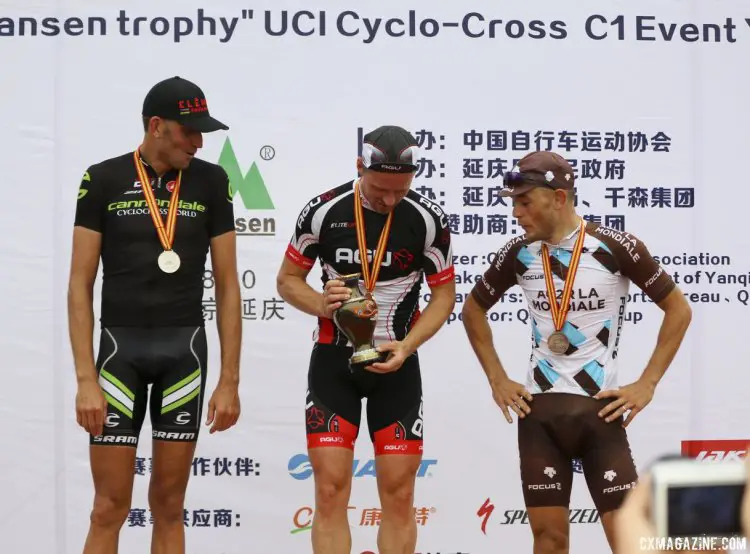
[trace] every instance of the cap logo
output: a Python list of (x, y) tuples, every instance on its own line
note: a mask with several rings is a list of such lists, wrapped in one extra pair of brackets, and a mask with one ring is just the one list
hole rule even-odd
[(552, 182), (554, 179), (554, 173), (551, 171), (547, 171), (545, 174), (545, 178), (547, 181), (548, 182)]
[(571, 177), (571, 175), (566, 173), (565, 175), (565, 179), (566, 181), (570, 181)]
[(187, 115), (207, 112), (208, 110), (207, 102), (205, 98), (196, 98), (178, 101), (178, 106), (180, 115)]

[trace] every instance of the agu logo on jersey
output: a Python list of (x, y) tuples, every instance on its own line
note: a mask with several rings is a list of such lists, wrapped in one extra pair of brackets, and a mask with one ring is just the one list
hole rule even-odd
[[(296, 454), (290, 458), (288, 465), (288, 469), (290, 476), (297, 480), (305, 480), (311, 478), (313, 471), (308, 456), (304, 454)], [(353, 465), (353, 477), (357, 478), (370, 476), (375, 478), (376, 474), (375, 459), (363, 461), (354, 458)], [(438, 463), (436, 459), (423, 459), (417, 472), (417, 478), (432, 477), (431, 467)]]
[[(220, 154), (218, 163), (226, 172), (229, 178), (229, 188), (227, 192), (227, 200), (234, 203), (236, 207), (242, 207), (245, 211), (258, 210), (273, 210), (274, 206), (257, 162), (253, 162), (248, 171), (244, 173), (241, 168), (230, 139), (227, 138)], [(274, 236), (276, 232), (276, 222), (274, 217), (252, 217), (236, 210), (235, 226), (238, 236)], [(259, 153), (260, 158), (266, 162), (270, 162), (275, 156), (275, 150), (270, 146), (263, 146)], [(237, 202), (238, 197), (241, 202)]]

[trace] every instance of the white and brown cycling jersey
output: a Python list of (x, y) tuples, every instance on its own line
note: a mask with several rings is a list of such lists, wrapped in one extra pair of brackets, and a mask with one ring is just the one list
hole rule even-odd
[[(530, 242), (524, 234), (505, 243), (471, 293), (483, 308), (491, 309), (508, 289), (517, 284), (522, 288), (529, 306), (532, 334), (532, 349), (526, 385), (530, 392), (567, 392), (593, 396), (600, 390), (617, 387), (617, 366), (618, 348), (625, 317), (630, 281), (634, 283), (654, 302), (660, 302), (675, 286), (673, 279), (653, 258), (645, 244), (631, 233), (621, 232), (589, 221), (585, 227), (586, 236), (573, 287), (569, 310), (563, 330), (571, 345), (563, 355), (556, 355), (548, 349), (547, 339), (555, 330), (546, 287), (541, 251), (542, 241)], [(578, 228), (556, 245), (547, 244), (557, 303), (561, 297), (574, 245), (579, 232)]]

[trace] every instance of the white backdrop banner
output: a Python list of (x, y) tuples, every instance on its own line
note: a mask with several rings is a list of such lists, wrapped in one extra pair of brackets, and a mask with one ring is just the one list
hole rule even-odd
[[(418, 554), (531, 552), (531, 535), (521, 495), (515, 424), (508, 425), (495, 403), (458, 318), (465, 299), (499, 247), (519, 232), (508, 202), (497, 195), (505, 171), (530, 150), (556, 150), (576, 168), (580, 214), (618, 230), (635, 233), (673, 276), (694, 308), (694, 320), (683, 346), (650, 405), (628, 429), (638, 468), (664, 452), (686, 452), (713, 462), (735, 457), (750, 434), (742, 346), (747, 339), (750, 271), (748, 234), (728, 226), (747, 221), (743, 162), (748, 156), (750, 80), (745, 76), (750, 30), (745, 2), (550, 1), (400, 2), (181, 0), (113, 2), (0, 0), (0, 99), (5, 117), (0, 152), (4, 183), (0, 280), (7, 299), (0, 336), (5, 366), (0, 402), (3, 444), (0, 453), (0, 551), (69, 554), (81, 552), (93, 498), (86, 435), (76, 424), (74, 409), (76, 386), (67, 333), (66, 292), (73, 218), (79, 181), (88, 165), (133, 150), (142, 138), (140, 110), (145, 92), (157, 81), (180, 74), (205, 88), (213, 115), (230, 125), (231, 131), (206, 135), (202, 158), (223, 165), (232, 179), (243, 303), (242, 419), (232, 431), (199, 439), (184, 520), (191, 554), (309, 553), (314, 494), (310, 466), (305, 454), (304, 401), (314, 319), (284, 304), (275, 289), (275, 277), (297, 216), (307, 199), (353, 178), (361, 133), (385, 123), (405, 126), (420, 140), (422, 157), (414, 189), (436, 200), (450, 215), (456, 265), (457, 305), (450, 321), (421, 351), (425, 397), (426, 437), (424, 459), (417, 481)], [(356, 457), (350, 517), (355, 553), (375, 552), (379, 510), (371, 446), (364, 417)], [(529, 315), (519, 288), (513, 288), (490, 313), (497, 350), (512, 377), (523, 382), (529, 353)], [(636, 288), (632, 288), (621, 350), (621, 384), (639, 377), (656, 342), (662, 313)], [(122, 532), (122, 552), (147, 552), (152, 525), (147, 500), (151, 445), (144, 439), (139, 447), (132, 509)], [(607, 542), (577, 464), (571, 515), (571, 553), (605, 553)], [(210, 352), (209, 392), (216, 385), (219, 369), (213, 279), (207, 265), (204, 301)]]

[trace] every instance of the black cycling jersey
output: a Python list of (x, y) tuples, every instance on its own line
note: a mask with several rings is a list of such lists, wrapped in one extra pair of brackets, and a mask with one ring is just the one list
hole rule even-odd
[[(385, 254), (373, 295), (378, 307), (377, 323), (374, 335), (375, 344), (403, 339), (421, 314), (419, 305), (421, 284), (425, 275), (429, 286), (439, 285), (454, 279), (450, 228), (446, 214), (436, 203), (411, 189), (395, 207)], [(322, 283), (343, 275), (361, 272), (361, 268), (354, 217), (354, 181), (350, 181), (312, 199), (301, 211), (286, 253), (288, 258), (307, 270), (319, 259), (323, 272)], [(368, 209), (369, 204), (363, 194), (362, 202), (369, 260), (371, 260), (387, 216)], [(320, 317), (315, 336), (316, 342), (346, 346), (347, 340), (330, 319)]]
[[(101, 324), (105, 327), (130, 326), (150, 327), (161, 326), (190, 326), (203, 325), (203, 278), (208, 249), (212, 238), (234, 229), (233, 207), (227, 174), (220, 166), (198, 159), (193, 160), (182, 176), (173, 250), (180, 256), (181, 267), (172, 275), (159, 270), (157, 259), (163, 248), (153, 223), (135, 166), (132, 152), (90, 166), (84, 176), (78, 194), (75, 224), (102, 233), (102, 262), (103, 278), (101, 308)], [(164, 222), (178, 171), (172, 170), (159, 177), (151, 167), (145, 166)]]

